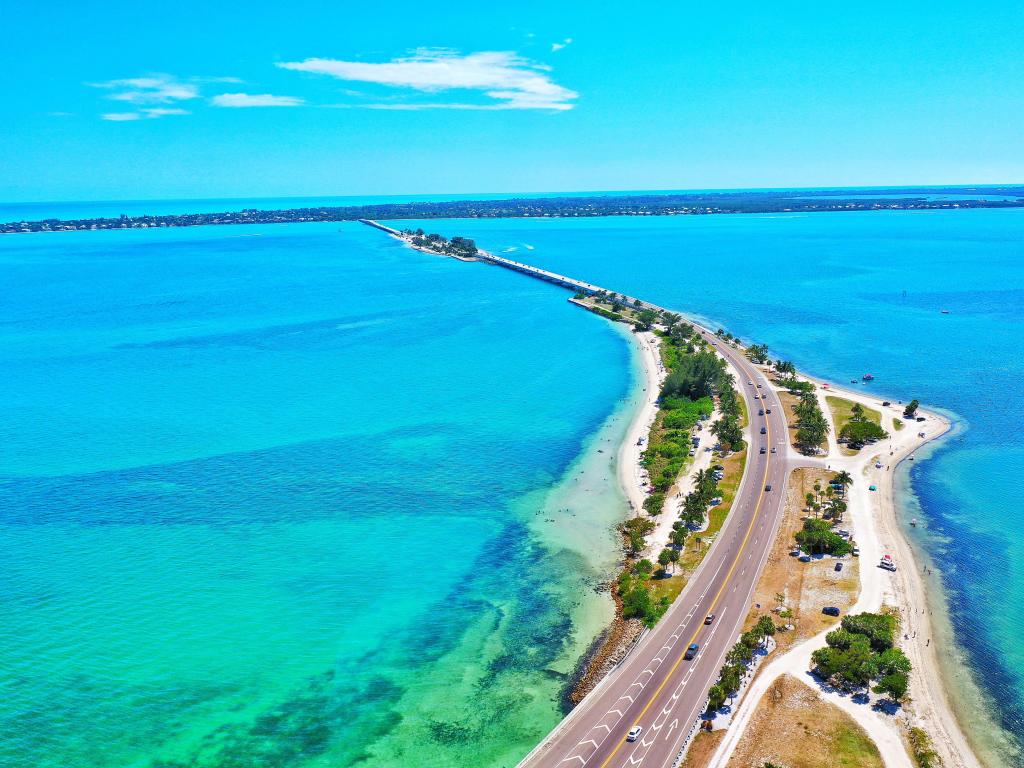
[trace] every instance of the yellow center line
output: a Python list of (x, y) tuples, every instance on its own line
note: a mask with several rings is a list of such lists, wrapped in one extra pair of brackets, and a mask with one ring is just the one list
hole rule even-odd
[[(714, 598), (710, 607), (709, 613), (713, 613), (738, 564), (747, 544), (754, 525), (757, 519), (764, 496), (763, 488), (767, 483), (770, 454), (765, 463), (764, 474), (761, 485), (763, 490), (758, 493), (756, 505), (742, 543), (726, 576)], [(674, 674), (685, 657), (681, 654), (637, 717), (637, 721), (642, 719)], [(617, 753), (626, 742), (626, 736), (623, 736), (613, 750), (599, 768), (606, 768)], [(766, 417), (765, 422), (767, 443), (771, 445), (770, 419)], [(701, 623), (687, 645), (692, 645), (705, 626)], [(748, 458), (753, 456), (752, 444), (749, 448)], [(753, 434), (753, 417), (751, 409), (751, 434)], [(755, 379), (756, 374), (750, 378)], [(737, 369), (742, 371), (738, 365)]]

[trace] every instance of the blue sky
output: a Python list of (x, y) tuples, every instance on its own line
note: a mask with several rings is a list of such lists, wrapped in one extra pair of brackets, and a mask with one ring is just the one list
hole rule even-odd
[(0, 201), (442, 193), (1024, 182), (1024, 4), (1007, 2), (795, 3), (428, 3), (280, 2), (143, 4), (106, 2), (13, 3), (6, 9), (0, 114)]

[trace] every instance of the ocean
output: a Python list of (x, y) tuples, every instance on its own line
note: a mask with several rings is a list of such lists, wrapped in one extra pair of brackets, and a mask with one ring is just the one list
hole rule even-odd
[[(559, 719), (559, 693), (574, 664), (611, 613), (601, 585), (617, 559), (613, 525), (626, 509), (613, 472), (614, 454), (640, 386), (633, 349), (620, 330), (568, 304), (562, 290), (500, 269), (418, 254), (357, 223), (67, 233), (1, 237), (0, 378), (0, 729), (0, 766), (511, 766)], [(1024, 210), (949, 211), (413, 222), (444, 234), (474, 237), (482, 247), (680, 309), (757, 342), (813, 374), (844, 382), (874, 373), (873, 392), (941, 408), (955, 416), (959, 429), (927, 458), (905, 467), (903, 504), (922, 523), (912, 533), (939, 577), (956, 651), (947, 655), (980, 685), (976, 698), (958, 694), (973, 736), (1002, 764), (1024, 765), (1015, 751), (1024, 733), (1024, 652), (1017, 641), (1024, 624), (1013, 597), (1024, 594), (1024, 571), (1016, 529), (1024, 519), (1024, 440), (1014, 416), (1024, 312)]]
[(613, 610), (604, 584), (618, 555), (614, 526), (624, 506), (611, 459), (624, 431), (639, 381), (634, 352), (620, 330), (569, 305), (557, 288), (414, 253), (376, 231), (354, 224), (85, 233), (0, 239), (0, 369), (0, 764), (6, 768), (145, 766), (476, 766), (513, 765), (558, 721), (564, 681)]

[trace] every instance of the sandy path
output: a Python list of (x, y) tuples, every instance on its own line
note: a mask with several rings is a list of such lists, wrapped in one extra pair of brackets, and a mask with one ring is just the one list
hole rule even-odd
[[(947, 768), (976, 768), (979, 764), (952, 710), (938, 664), (936, 644), (930, 642), (933, 635), (920, 570), (896, 519), (893, 491), (893, 475), (899, 461), (908, 460), (922, 444), (945, 433), (951, 425), (938, 414), (921, 411), (926, 422), (905, 421), (903, 430), (893, 431), (892, 418), (902, 418), (902, 405), (883, 407), (881, 398), (831, 386), (818, 396), (824, 412), (832, 420), (823, 395), (829, 393), (861, 403), (882, 413), (882, 424), (891, 434), (891, 439), (866, 448), (854, 456), (840, 456), (833, 436), (828, 457), (802, 462), (850, 472), (855, 482), (849, 493), (848, 520), (861, 551), (861, 591), (857, 602), (850, 612), (876, 611), (884, 604), (899, 606), (903, 619), (899, 644), (914, 665), (909, 692), (912, 701), (897, 718), (878, 712), (833, 691), (823, 690), (808, 673), (812, 651), (825, 645), (825, 631), (808, 640), (766, 665), (747, 691), (733, 718), (733, 723), (710, 761), (711, 766), (725, 767), (762, 697), (779, 675), (789, 674), (819, 691), (825, 700), (837, 705), (861, 725), (878, 746), (886, 765), (909, 768), (912, 764), (901, 736), (907, 724), (920, 725), (929, 733)], [(894, 574), (874, 566), (884, 554), (892, 554), (900, 569)], [(873, 483), (878, 491), (867, 490)]]

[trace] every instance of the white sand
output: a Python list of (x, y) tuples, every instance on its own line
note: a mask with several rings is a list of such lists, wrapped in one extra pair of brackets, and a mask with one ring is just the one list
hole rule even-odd
[(633, 334), (637, 343), (645, 379), (642, 406), (637, 410), (624, 439), (618, 458), (619, 481), (629, 503), (632, 515), (643, 513), (643, 503), (647, 496), (647, 475), (640, 462), (642, 453), (646, 448), (648, 434), (657, 414), (657, 399), (666, 374), (661, 362), (658, 337), (649, 331)]

